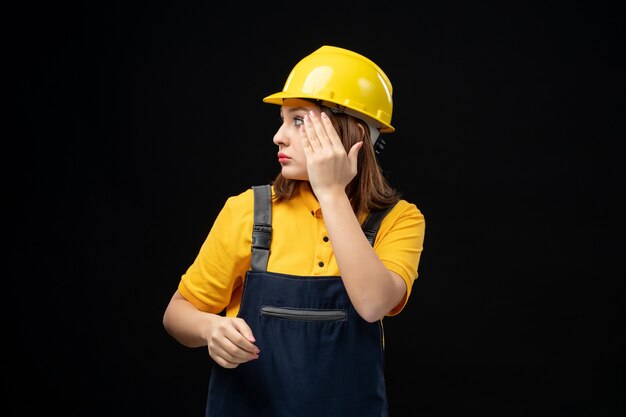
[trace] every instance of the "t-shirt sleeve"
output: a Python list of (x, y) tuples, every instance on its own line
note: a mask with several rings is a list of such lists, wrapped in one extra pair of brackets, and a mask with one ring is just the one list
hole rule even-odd
[(390, 316), (397, 315), (405, 306), (408, 301), (413, 284), (418, 276), (418, 268), (423, 248), (425, 229), (425, 218), (419, 209), (414, 204), (401, 200), (382, 221), (374, 246), (376, 252), (384, 265), (390, 270), (400, 275), (405, 282), (407, 290), (403, 300), (386, 315)]
[(178, 288), (179, 292), (199, 310), (216, 314), (220, 313), (229, 304), (233, 290), (242, 284), (245, 273), (249, 268), (251, 240), (253, 202), (251, 189), (239, 195), (228, 199), (216, 218), (194, 261), (182, 276)]

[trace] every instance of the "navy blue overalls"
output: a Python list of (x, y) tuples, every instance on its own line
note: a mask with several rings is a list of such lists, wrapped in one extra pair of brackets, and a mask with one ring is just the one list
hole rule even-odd
[[(271, 237), (271, 190), (269, 185), (254, 187), (255, 198), (252, 265), (246, 276), (238, 315), (250, 326), (260, 350), (260, 358), (229, 369), (214, 364), (211, 373), (206, 411), (206, 417), (388, 417), (386, 391), (384, 378), (383, 333), (381, 322), (369, 323), (358, 315), (351, 303), (340, 276), (308, 277), (269, 272), (266, 269)], [(388, 210), (369, 216), (362, 228), (372, 244), (379, 225)]]

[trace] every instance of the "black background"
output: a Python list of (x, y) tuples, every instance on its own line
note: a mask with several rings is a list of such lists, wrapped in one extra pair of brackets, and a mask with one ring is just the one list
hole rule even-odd
[(206, 349), (186, 349), (165, 333), (161, 320), (166, 305), (227, 197), (273, 178), (278, 169), (272, 137), (279, 124), (278, 107), (261, 103), (264, 96), (279, 90), (296, 61), (324, 44), (345, 47), (367, 55), (384, 69), (394, 86), (394, 127), (381, 161), (388, 179), (424, 212), (427, 224), (424, 252), (411, 299), (402, 314), (385, 320), (388, 385), (391, 416), (619, 416), (626, 411), (624, 271), (624, 14), (605, 2), (548, 3), (433, 2), (400, 6), (389, 2), (311, 2), (154, 4), (97, 2), (13, 6), (4, 13), (10, 28), (4, 52), (8, 86), (18, 90), (9, 106), (4, 155), (5, 220), (9, 231), (6, 247), (5, 316), (8, 323), (5, 386), (13, 416), (202, 416), (210, 368)]

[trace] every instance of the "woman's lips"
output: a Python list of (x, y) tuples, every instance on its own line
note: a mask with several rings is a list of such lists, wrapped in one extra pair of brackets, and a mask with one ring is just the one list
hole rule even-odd
[(278, 161), (280, 163), (286, 162), (291, 159), (290, 157), (283, 153), (277, 153)]

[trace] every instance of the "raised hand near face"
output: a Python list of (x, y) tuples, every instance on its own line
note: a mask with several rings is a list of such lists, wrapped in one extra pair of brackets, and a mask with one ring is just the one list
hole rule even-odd
[(323, 112), (319, 113), (310, 110), (304, 118), (304, 125), (300, 127), (302, 145), (306, 156), (309, 181), (314, 192), (318, 198), (339, 193), (345, 193), (345, 188), (357, 173), (357, 156), (363, 142), (356, 142), (347, 154), (340, 138), (327, 115)]

